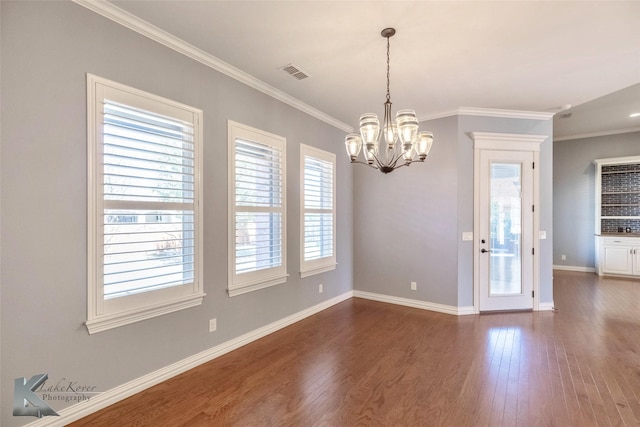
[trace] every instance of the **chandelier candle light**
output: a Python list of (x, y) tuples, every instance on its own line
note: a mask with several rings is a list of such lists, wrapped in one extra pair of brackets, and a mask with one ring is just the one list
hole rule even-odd
[[(360, 116), (360, 134), (354, 133), (348, 134), (345, 139), (346, 149), (352, 163), (365, 164), (386, 174), (400, 167), (409, 165), (414, 162), (424, 162), (431, 148), (433, 141), (433, 133), (424, 131), (419, 133), (419, 124), (414, 110), (398, 110), (394, 124), (391, 118), (390, 81), (390, 46), (389, 39), (397, 32), (393, 27), (382, 30), (381, 35), (387, 39), (387, 90), (383, 123), (381, 128), (378, 116), (374, 113), (365, 113)], [(362, 149), (366, 162), (358, 161), (358, 155)], [(384, 135), (384, 147), (380, 147), (381, 135)], [(400, 159), (404, 160), (399, 164)]]

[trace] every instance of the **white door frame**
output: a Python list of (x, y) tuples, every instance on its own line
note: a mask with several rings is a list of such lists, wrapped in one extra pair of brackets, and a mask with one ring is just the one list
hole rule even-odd
[(477, 213), (480, 209), (480, 153), (484, 150), (517, 151), (533, 152), (534, 163), (533, 176), (533, 203), (536, 208), (533, 213), (533, 220), (532, 241), (534, 253), (533, 259), (532, 280), (534, 296), (533, 301), (533, 311), (539, 311), (539, 271), (540, 267), (539, 256), (539, 201), (540, 197), (539, 190), (539, 169), (540, 144), (547, 139), (547, 135), (514, 134), (482, 132), (472, 132), (470, 134), (474, 142), (474, 238), (473, 251), (474, 277), (473, 281), (474, 293), (474, 312), (479, 314), (480, 280), (479, 268), (480, 256), (480, 219)]

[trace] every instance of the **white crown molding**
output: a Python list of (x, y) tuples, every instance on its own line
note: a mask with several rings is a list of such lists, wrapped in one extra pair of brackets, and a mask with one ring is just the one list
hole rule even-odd
[(525, 119), (546, 121), (552, 119), (555, 113), (546, 112), (526, 111), (514, 110), (498, 109), (480, 108), (465, 107), (458, 109), (459, 115), (495, 117), (500, 118), (521, 119)]
[(472, 132), (468, 134), (474, 142), (474, 149), (499, 149), (503, 150), (532, 151), (539, 152), (541, 143), (550, 138), (546, 135), (524, 134), (496, 133), (492, 132)]
[(289, 95), (200, 49), (169, 33), (108, 2), (100, 0), (72, 0), (77, 4), (101, 15), (169, 48), (203, 64), (248, 86), (272, 97), (326, 123), (346, 132), (354, 132), (352, 127), (321, 111)]
[(633, 128), (617, 129), (599, 132), (571, 135), (560, 137), (554, 137), (554, 142), (565, 141), (570, 140), (591, 138), (594, 137), (608, 136), (629, 133), (640, 132), (640, 127), (635, 127)]
[(426, 121), (458, 115), (492, 117), (514, 119), (525, 119), (546, 121), (552, 119), (555, 113), (530, 111), (498, 109), (483, 108), (467, 107), (462, 107), (455, 110), (423, 117), (418, 121)]
[(420, 122), (439, 119), (441, 118), (445, 118), (459, 115), (459, 110), (452, 110), (450, 111), (443, 112), (441, 113), (433, 114), (419, 118), (418, 119), (419, 123)]
[[(594, 159), (593, 162), (597, 165), (608, 165), (625, 164), (640, 163), (640, 156), (625, 156), (623, 157), (610, 158), (598, 159)], [(595, 235), (599, 236), (602, 234), (597, 234)], [(617, 234), (616, 237), (620, 237)]]
[(350, 291), (325, 301), (233, 339), (184, 359), (104, 392), (93, 397), (88, 400), (75, 404), (58, 411), (59, 417), (44, 417), (25, 426), (28, 427), (62, 427), (72, 422), (80, 419), (142, 391), (216, 358), (286, 327), (337, 304), (353, 297), (353, 292)]

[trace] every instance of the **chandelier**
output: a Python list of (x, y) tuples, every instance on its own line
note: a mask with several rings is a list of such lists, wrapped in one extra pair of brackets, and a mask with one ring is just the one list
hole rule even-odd
[[(390, 46), (389, 39), (397, 32), (393, 27), (382, 30), (381, 35), (387, 39), (387, 87), (384, 117), (382, 127), (376, 113), (368, 113), (360, 115), (360, 134), (352, 133), (347, 135), (345, 139), (346, 149), (352, 163), (358, 163), (367, 165), (387, 174), (400, 167), (409, 165), (415, 162), (424, 162), (431, 148), (433, 141), (433, 133), (424, 131), (419, 132), (419, 124), (414, 110), (399, 110), (396, 115), (395, 122), (392, 122), (391, 113), (390, 86)], [(365, 162), (357, 160), (360, 151), (363, 151)], [(381, 148), (381, 136), (385, 137)]]

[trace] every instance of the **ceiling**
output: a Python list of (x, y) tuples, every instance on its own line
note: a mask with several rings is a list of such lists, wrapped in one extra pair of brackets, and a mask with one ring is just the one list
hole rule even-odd
[(634, 113), (640, 113), (640, 83), (620, 90), (558, 113), (554, 117), (554, 140), (574, 139), (580, 136), (593, 136), (620, 133), (632, 131), (640, 131), (640, 117), (628, 117)]
[[(562, 136), (606, 132), (611, 129), (640, 128), (640, 118), (630, 119), (629, 114), (640, 111), (640, 1), (314, 1), (310, 0), (284, 1), (157, 1), (113, 0), (113, 4), (273, 87), (350, 126), (356, 127), (360, 113), (375, 112), (382, 116), (386, 89), (386, 40), (379, 34), (384, 27), (396, 27), (397, 33), (391, 40), (391, 97), (394, 111), (405, 108), (415, 109), (420, 120), (451, 113), (463, 107), (553, 112), (561, 111), (572, 105), (570, 118), (556, 120)], [(302, 80), (293, 79), (280, 68), (292, 63), (311, 77)], [(588, 107), (590, 101), (605, 112), (593, 113)]]

